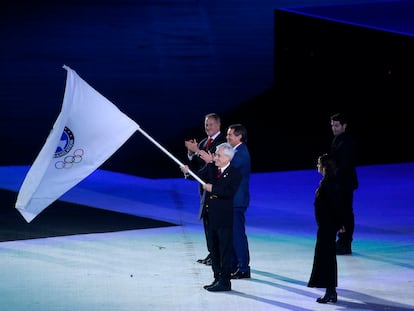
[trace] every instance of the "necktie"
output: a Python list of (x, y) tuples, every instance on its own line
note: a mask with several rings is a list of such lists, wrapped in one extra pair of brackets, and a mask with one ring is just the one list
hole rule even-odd
[(219, 179), (221, 178), (221, 172), (222, 174), (221, 169), (222, 168), (218, 168), (217, 174), (216, 178)]
[(206, 146), (206, 150), (208, 150), (213, 140), (214, 139), (210, 138), (207, 140)]

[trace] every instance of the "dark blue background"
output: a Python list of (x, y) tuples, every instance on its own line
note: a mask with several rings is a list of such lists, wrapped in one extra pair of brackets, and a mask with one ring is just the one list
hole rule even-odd
[[(0, 117), (1, 142), (0, 165), (27, 165), (32, 163), (40, 150), (60, 110), (63, 98), (66, 74), (62, 66), (66, 64), (77, 72), (82, 78), (134, 120), (149, 134), (180, 160), (185, 158), (184, 138), (203, 138), (203, 115), (209, 112), (219, 112), (223, 118), (223, 129), (232, 122), (244, 123), (248, 130), (253, 170), (257, 172), (309, 168), (314, 166), (316, 156), (327, 149), (331, 139), (329, 116), (339, 110), (349, 110), (353, 118), (353, 130), (360, 148), (360, 164), (385, 163), (414, 160), (408, 146), (412, 133), (411, 118), (408, 112), (412, 99), (409, 88), (394, 88), (395, 82), (388, 90), (385, 104), (381, 85), (373, 86), (348, 88), (343, 97), (343, 88), (335, 88), (332, 80), (343, 86), (353, 77), (343, 65), (332, 77), (325, 78), (326, 69), (343, 64), (344, 50), (351, 56), (344, 64), (353, 64), (370, 79), (372, 70), (363, 66), (370, 55), (355, 62), (358, 52), (349, 53), (339, 42), (348, 37), (347, 45), (359, 51), (371, 47), (384, 51), (384, 47), (376, 44), (384, 39), (382, 30), (371, 45), (361, 46), (360, 42), (349, 39), (361, 35), (360, 26), (345, 31), (324, 23), (322, 29), (336, 29), (323, 41), (307, 41), (298, 22), (295, 27), (285, 19), (286, 26), (275, 32), (275, 9), (289, 5), (304, 5), (310, 1), (155, 1), (130, 1), (18, 1), (4, 5), (0, 12), (0, 99), (2, 110)], [(176, 164), (137, 131), (101, 168), (149, 177), (181, 176)], [(412, 55), (412, 50), (407, 50), (407, 42), (413, 39), (405, 33), (400, 40), (387, 39), (385, 46), (395, 50), (386, 60), (398, 61), (398, 68), (404, 68), (405, 55)], [(309, 10), (335, 16), (340, 12), (346, 13), (345, 19), (360, 12), (361, 7), (344, 8), (340, 6), (318, 7), (319, 2), (334, 4), (340, 1), (314, 1)], [(314, 58), (315, 51), (326, 50), (329, 45), (331, 53)], [(295, 14), (310, 13), (305, 8), (295, 8)], [(392, 20), (400, 20), (403, 28), (407, 20), (392, 16)], [(319, 29), (311, 21), (309, 29)], [(395, 98), (389, 95), (396, 91), (400, 93)], [(406, 80), (406, 76), (398, 76), (398, 81)], [(317, 31), (314, 38), (324, 36)], [(368, 16), (371, 23), (375, 16)], [(317, 88), (323, 83), (328, 87)]]

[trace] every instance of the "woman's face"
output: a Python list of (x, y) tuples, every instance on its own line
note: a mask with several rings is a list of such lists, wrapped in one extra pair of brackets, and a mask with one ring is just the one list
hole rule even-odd
[(321, 163), (319, 159), (318, 158), (317, 165), (317, 169), (318, 173), (322, 174), (323, 176), (324, 172), (324, 168)]

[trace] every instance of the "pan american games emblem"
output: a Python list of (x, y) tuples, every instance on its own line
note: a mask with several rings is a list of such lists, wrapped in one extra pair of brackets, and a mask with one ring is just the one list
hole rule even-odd
[(72, 148), (74, 145), (74, 136), (71, 130), (67, 127), (65, 127), (63, 132), (58, 146), (55, 152), (54, 158), (59, 158), (69, 153), (69, 152)]
[(70, 169), (76, 164), (81, 162), (85, 151), (81, 148), (74, 150), (71, 155), (69, 153), (72, 149), (74, 145), (74, 135), (72, 131), (67, 127), (65, 127), (63, 132), (58, 146), (55, 152), (54, 158), (63, 158), (55, 163), (55, 169)]

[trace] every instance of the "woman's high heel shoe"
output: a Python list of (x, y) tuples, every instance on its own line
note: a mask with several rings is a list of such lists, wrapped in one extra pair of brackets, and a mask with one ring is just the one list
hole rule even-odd
[(324, 296), (317, 298), (316, 302), (320, 303), (324, 303), (324, 304), (329, 302), (336, 303), (337, 301), (337, 293), (335, 292), (331, 293), (326, 293)]

